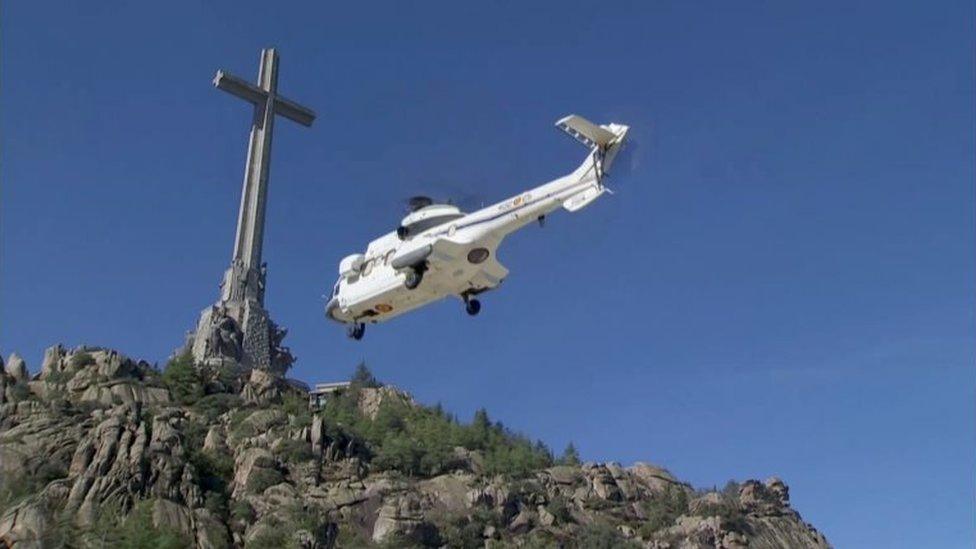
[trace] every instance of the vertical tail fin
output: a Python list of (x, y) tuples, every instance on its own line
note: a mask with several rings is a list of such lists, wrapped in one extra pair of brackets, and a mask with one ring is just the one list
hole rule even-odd
[(607, 125), (597, 125), (580, 116), (574, 114), (565, 117), (556, 122), (556, 127), (563, 131), (591, 150), (591, 155), (573, 172), (581, 177), (591, 170), (595, 170), (598, 181), (602, 180), (602, 175), (608, 171), (627, 134), (629, 127), (624, 125), (612, 123)]

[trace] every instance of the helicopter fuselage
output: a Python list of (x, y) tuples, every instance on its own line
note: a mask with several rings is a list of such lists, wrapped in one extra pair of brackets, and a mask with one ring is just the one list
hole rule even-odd
[(615, 154), (627, 131), (628, 127), (613, 124), (600, 128), (613, 134), (598, 159), (595, 152), (572, 173), (466, 215), (450, 205), (436, 204), (420, 208), (405, 219), (399, 228), (372, 241), (364, 254), (348, 255), (340, 264), (340, 276), (326, 305), (326, 314), (330, 319), (356, 327), (349, 334), (359, 339), (366, 323), (382, 322), (448, 296), (456, 296), (465, 301), (469, 314), (477, 314), (481, 306), (473, 296), (500, 286), (509, 271), (497, 261), (497, 251), (506, 236), (532, 222), (542, 222), (547, 214), (561, 207), (573, 212), (581, 209), (605, 192), (600, 176), (607, 166), (608, 149)]

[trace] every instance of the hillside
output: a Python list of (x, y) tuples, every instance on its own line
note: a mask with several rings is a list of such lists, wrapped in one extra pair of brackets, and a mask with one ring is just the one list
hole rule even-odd
[(0, 547), (384, 547), (828, 547), (827, 540), (790, 508), (788, 487), (778, 479), (732, 483), (721, 490), (698, 490), (651, 464), (581, 463), (571, 447), (558, 459), (543, 445), (509, 431), (480, 410), (471, 423), (461, 423), (438, 407), (419, 406), (408, 394), (377, 382), (365, 369), (358, 370), (349, 389), (312, 412), (304, 389), (264, 371), (195, 367), (186, 356), (173, 360), (163, 372), (105, 348), (66, 349), (50, 347), (37, 374), (30, 376), (22, 359), (13, 354), (0, 373)]

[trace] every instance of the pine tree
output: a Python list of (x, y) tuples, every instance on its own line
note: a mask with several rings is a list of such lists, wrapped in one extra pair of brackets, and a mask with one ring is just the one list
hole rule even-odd
[(357, 366), (355, 372), (350, 380), (352, 385), (358, 388), (377, 388), (383, 386), (376, 378), (368, 368), (364, 362), (360, 362)]
[(571, 441), (565, 449), (559, 462), (564, 465), (577, 466), (581, 463), (579, 454), (573, 443)]
[(189, 352), (187, 352), (172, 359), (168, 364), (162, 375), (163, 380), (176, 402), (186, 405), (192, 404), (204, 396), (204, 388), (198, 371)]

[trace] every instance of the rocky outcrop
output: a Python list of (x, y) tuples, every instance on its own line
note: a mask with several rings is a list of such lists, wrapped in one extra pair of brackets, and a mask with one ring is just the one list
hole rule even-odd
[(376, 388), (363, 388), (360, 390), (359, 407), (359, 411), (365, 416), (371, 419), (375, 419), (381, 407), (385, 404), (404, 404), (413, 406), (417, 405), (410, 396), (390, 386), (384, 386)]
[[(119, 509), (123, 514), (148, 504), (148, 527), (175, 532), (202, 548), (299, 546), (308, 548), (383, 545), (392, 546), (584, 546), (584, 539), (606, 539), (625, 546), (653, 548), (716, 547), (829, 547), (827, 541), (790, 506), (789, 489), (780, 479), (750, 480), (719, 492), (695, 490), (660, 467), (642, 462), (626, 467), (616, 463), (561, 464), (533, 470), (516, 478), (491, 473), (491, 459), (475, 446), (445, 448), (432, 475), (422, 476), (375, 465), (388, 456), (378, 456), (370, 438), (353, 436), (333, 419), (281, 402), (295, 386), (264, 371), (206, 387), (242, 387), (238, 393), (213, 392), (190, 405), (177, 405), (153, 367), (103, 348), (81, 348), (68, 351), (59, 346), (47, 350), (39, 375), (31, 379), (22, 361), (11, 355), (0, 372), (0, 547), (44, 547), (59, 535), (96, 526), (105, 509)], [(408, 395), (392, 387), (357, 388), (348, 409), (375, 420), (385, 406), (418, 406)]]
[(170, 401), (170, 394), (162, 385), (158, 372), (144, 361), (135, 361), (115, 351), (96, 347), (80, 347), (68, 352), (60, 344), (46, 350), (40, 373), (33, 380), (25, 381), (29, 386), (30, 392), (42, 399), (48, 401), (61, 399), (76, 403), (95, 403), (107, 406), (118, 404), (135, 404), (164, 405)]
[(28, 379), (28, 373), (26, 364), (22, 358), (16, 353), (12, 353), (8, 358), (6, 362), (3, 366), (5, 374), (11, 378), (15, 382), (26, 382)]
[(249, 378), (242, 390), (241, 395), (242, 399), (249, 404), (264, 405), (281, 402), (284, 395), (297, 390), (282, 377), (268, 370), (252, 369)]

